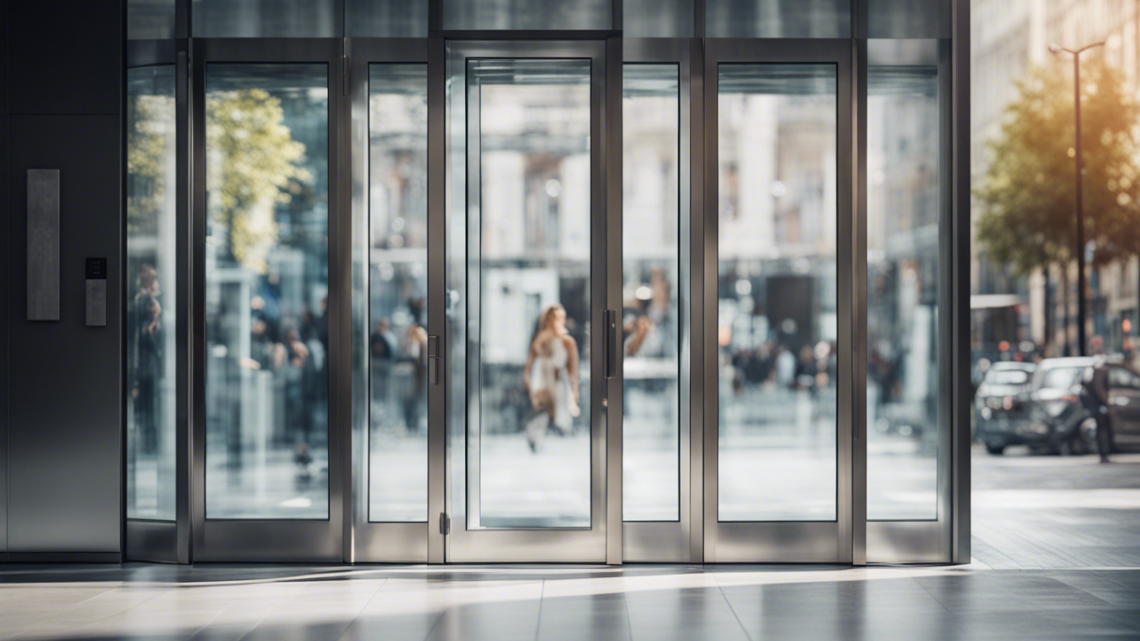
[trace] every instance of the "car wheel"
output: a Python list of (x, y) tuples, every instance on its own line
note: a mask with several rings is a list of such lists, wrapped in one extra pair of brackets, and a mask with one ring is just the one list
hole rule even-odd
[(997, 456), (1003, 455), (1006, 447), (999, 445), (994, 445), (986, 444), (985, 447), (987, 453)]

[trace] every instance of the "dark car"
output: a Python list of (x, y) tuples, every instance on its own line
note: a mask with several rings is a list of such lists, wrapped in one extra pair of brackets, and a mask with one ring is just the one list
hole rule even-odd
[(1034, 373), (1037, 367), (1034, 363), (1015, 361), (999, 361), (991, 365), (986, 371), (975, 393), (975, 432), (1001, 431), (1001, 425), (991, 427), (990, 423), (1001, 424), (1020, 419), (1023, 411), (1023, 402), (1032, 382)]
[(1081, 384), (1089, 368), (1100, 362), (1108, 367), (1109, 407), (1116, 445), (1140, 442), (1140, 374), (1121, 362), (1107, 362), (1094, 357), (1044, 359), (1038, 366), (1029, 389), (1017, 401), (1021, 412), (1008, 420), (979, 423), (977, 437), (991, 454), (1000, 455), (1009, 445), (1027, 445), (1032, 449), (1064, 454), (1089, 452), (1095, 449), (1095, 421), (1080, 400)]

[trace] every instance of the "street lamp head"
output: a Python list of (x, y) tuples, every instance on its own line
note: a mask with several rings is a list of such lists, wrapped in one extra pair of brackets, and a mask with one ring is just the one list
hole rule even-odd
[(1063, 47), (1055, 43), (1051, 43), (1048, 47), (1049, 51), (1054, 54), (1058, 54), (1064, 51)]

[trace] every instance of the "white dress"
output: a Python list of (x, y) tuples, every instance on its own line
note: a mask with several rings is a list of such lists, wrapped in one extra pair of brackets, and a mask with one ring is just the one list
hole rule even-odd
[(545, 390), (549, 391), (553, 402), (552, 415), (548, 416), (545, 412), (530, 421), (527, 427), (532, 439), (541, 438), (539, 427), (544, 433), (547, 425), (553, 425), (564, 433), (570, 433), (572, 426), (572, 418), (570, 410), (571, 396), (568, 366), (569, 355), (564, 342), (560, 337), (553, 337), (544, 345), (539, 347), (533, 366), (530, 383), (533, 394)]

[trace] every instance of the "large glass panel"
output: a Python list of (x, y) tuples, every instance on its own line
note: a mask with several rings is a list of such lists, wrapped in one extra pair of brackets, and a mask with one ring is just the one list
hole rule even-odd
[(341, 37), (342, 27), (336, 19), (336, 0), (193, 0), (192, 9), (193, 35), (197, 37)]
[(937, 518), (937, 460), (939, 437), (939, 229), (941, 202), (939, 183), (939, 134), (940, 128), (937, 67), (870, 67), (868, 71), (868, 188), (867, 243), (868, 295), (867, 448), (868, 518), (874, 520), (920, 520)]
[(467, 527), (589, 527), (591, 522), (590, 358), (589, 341), (591, 264), (590, 67), (589, 60), (470, 60), (467, 69), (468, 186), (467, 365)]
[(708, 37), (810, 38), (842, 38), (851, 36), (851, 0), (706, 0), (706, 31)]
[(327, 67), (322, 64), (210, 64), (206, 70), (206, 147), (207, 229), (205, 256), (206, 387), (206, 514), (208, 518), (328, 518), (328, 477), (329, 267), (328, 263), (329, 175), (329, 104)]
[(679, 234), (679, 65), (626, 64), (623, 72), (623, 331), (624, 335), (623, 518), (628, 521), (673, 521), (679, 519), (680, 431), (679, 400), (680, 345), (681, 337)]
[(177, 252), (175, 70), (172, 65), (128, 69), (127, 85), (127, 311), (127, 518), (174, 520), (176, 515), (176, 296), (175, 281)]
[(427, 69), (425, 64), (372, 64), (369, 71), (369, 177), (368, 190), (369, 232), (368, 236), (369, 268), (368, 290), (370, 329), (367, 337), (371, 377), (370, 395), (369, 472), (369, 518), (373, 521), (425, 521), (427, 517), (427, 401), (426, 378), (427, 198)]
[(903, 39), (926, 38), (950, 38), (950, 0), (866, 0), (868, 15), (868, 38), (894, 38)]
[(171, 39), (175, 38), (176, 20), (176, 0), (127, 0), (127, 27), (128, 39)]
[(442, 0), (443, 28), (450, 30), (606, 30), (612, 27), (612, 0), (545, 0), (539, 3), (532, 0)]
[(345, 36), (350, 37), (428, 37), (428, 0), (390, 0), (386, 1), (368, 0), (345, 0)]
[(622, 5), (623, 12), (622, 27), (624, 37), (693, 37), (694, 9), (693, 0), (623, 0)]
[(836, 66), (825, 65), (721, 64), (719, 68), (719, 267), (718, 271), (719, 419), (719, 517), (721, 521), (829, 521), (837, 519), (837, 453), (837, 129)]

